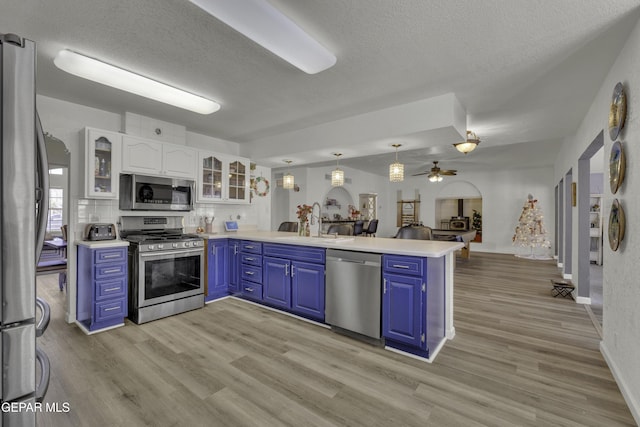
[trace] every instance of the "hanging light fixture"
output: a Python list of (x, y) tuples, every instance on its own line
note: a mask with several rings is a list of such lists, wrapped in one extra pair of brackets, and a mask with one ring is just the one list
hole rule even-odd
[[(283, 188), (286, 189), (293, 189), (294, 187), (294, 177), (290, 172), (286, 172), (283, 177)], [(293, 162), (290, 160), (285, 160), (283, 161), (289, 165)]]
[(474, 132), (467, 130), (467, 137), (466, 141), (454, 144), (453, 144), (456, 149), (462, 153), (466, 154), (474, 150), (480, 142), (479, 138), (477, 136)]
[(430, 182), (440, 182), (444, 179), (443, 178), (441, 175), (437, 174), (433, 175), (430, 175), (428, 178)]
[(344, 171), (340, 170), (338, 162), (339, 162), (339, 157), (343, 154), (339, 153), (334, 153), (334, 156), (336, 156), (336, 160), (337, 164), (336, 169), (332, 171), (331, 176), (331, 185), (335, 187), (344, 185)]
[(398, 162), (398, 148), (403, 144), (391, 144), (396, 149), (396, 153), (395, 162), (389, 166), (389, 176), (390, 182), (402, 182), (404, 179), (404, 165)]

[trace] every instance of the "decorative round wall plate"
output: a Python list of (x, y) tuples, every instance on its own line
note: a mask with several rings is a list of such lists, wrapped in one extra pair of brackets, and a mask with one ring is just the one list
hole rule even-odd
[(620, 81), (615, 86), (610, 107), (608, 124), (610, 137), (612, 141), (615, 141), (624, 125), (626, 116), (626, 96), (624, 91), (624, 87)]
[(621, 242), (624, 238), (625, 230), (625, 214), (623, 209), (618, 200), (619, 199), (614, 199), (611, 209), (609, 217), (608, 233), (610, 246), (613, 251), (617, 251)]
[(624, 180), (626, 159), (625, 160), (624, 150), (621, 142), (615, 141), (611, 150), (609, 164), (609, 176), (610, 186), (612, 194), (616, 193)]

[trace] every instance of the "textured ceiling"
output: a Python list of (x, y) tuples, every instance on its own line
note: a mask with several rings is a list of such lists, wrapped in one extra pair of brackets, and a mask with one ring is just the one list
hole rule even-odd
[[(38, 93), (118, 113), (128, 111), (187, 126), (190, 131), (242, 143), (256, 141), (319, 124), (447, 93), (454, 93), (467, 111), (468, 128), (477, 132), (483, 142), (475, 153), (459, 156), (447, 141), (441, 148), (414, 143), (402, 157), (411, 159), (409, 172), (418, 172), (438, 157), (453, 162), (442, 167), (480, 167), (487, 161), (515, 165), (523, 156), (542, 164), (551, 164), (562, 138), (574, 132), (638, 16), (638, 0), (501, 0), (466, 1), (389, 0), (269, 0), (336, 55), (337, 65), (316, 75), (305, 74), (200, 10), (187, 0), (137, 0), (119, 1), (89, 0), (23, 1), (2, 2), (0, 17), (0, 33), (11, 32), (38, 42)], [(53, 65), (53, 56), (65, 47), (218, 101), (223, 109), (211, 115), (202, 116), (89, 82), (62, 72)], [(345, 160), (344, 164), (383, 173), (393, 150), (389, 144), (389, 156)], [(300, 157), (298, 163), (314, 163), (325, 159)], [(528, 146), (507, 154), (521, 143)]]

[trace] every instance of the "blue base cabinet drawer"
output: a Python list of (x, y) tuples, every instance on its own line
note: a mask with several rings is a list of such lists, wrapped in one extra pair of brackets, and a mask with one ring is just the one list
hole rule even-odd
[(120, 299), (97, 302), (95, 305), (95, 309), (96, 315), (95, 322), (100, 323), (107, 321), (113, 318), (120, 319), (127, 316), (127, 309), (124, 298), (120, 298)]
[(262, 284), (262, 267), (258, 266), (242, 264), (241, 267), (241, 275), (240, 273), (241, 280), (250, 281), (254, 282), (258, 284)]
[(96, 295), (95, 297), (96, 301), (113, 298), (125, 297), (127, 290), (127, 281), (126, 277), (120, 277), (115, 279), (96, 282)]
[(94, 248), (78, 244), (77, 261), (77, 296), (76, 307), (77, 311), (76, 318), (87, 330), (91, 332), (124, 324), (124, 319), (128, 314), (128, 281), (127, 250), (126, 246)]
[(242, 295), (250, 299), (258, 301), (262, 301), (262, 294), (263, 290), (262, 285), (246, 281), (241, 281), (241, 291)]
[(384, 255), (383, 260), (383, 268), (385, 272), (407, 275), (423, 276), (426, 272), (426, 258), (407, 256)]
[(243, 253), (262, 254), (262, 246), (263, 244), (259, 242), (247, 241), (243, 240), (241, 241), (240, 242), (240, 252)]

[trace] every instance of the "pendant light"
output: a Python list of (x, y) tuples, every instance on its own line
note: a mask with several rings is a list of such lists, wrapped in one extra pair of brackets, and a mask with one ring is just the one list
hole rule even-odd
[(467, 130), (467, 140), (459, 143), (453, 144), (456, 149), (462, 153), (466, 154), (474, 150), (480, 142), (479, 138), (477, 136), (474, 132)]
[(396, 149), (396, 153), (395, 162), (389, 166), (389, 178), (390, 182), (402, 182), (404, 179), (404, 165), (398, 162), (398, 148), (403, 144), (391, 144)]
[[(294, 187), (294, 177), (290, 172), (286, 172), (283, 177), (283, 188), (286, 189), (293, 189)], [(293, 162), (290, 160), (285, 160), (283, 161), (289, 165)]]
[(334, 156), (336, 156), (336, 169), (332, 171), (331, 176), (331, 185), (335, 187), (344, 185), (344, 171), (340, 170), (338, 162), (339, 162), (339, 157), (343, 154), (339, 153), (334, 153)]

